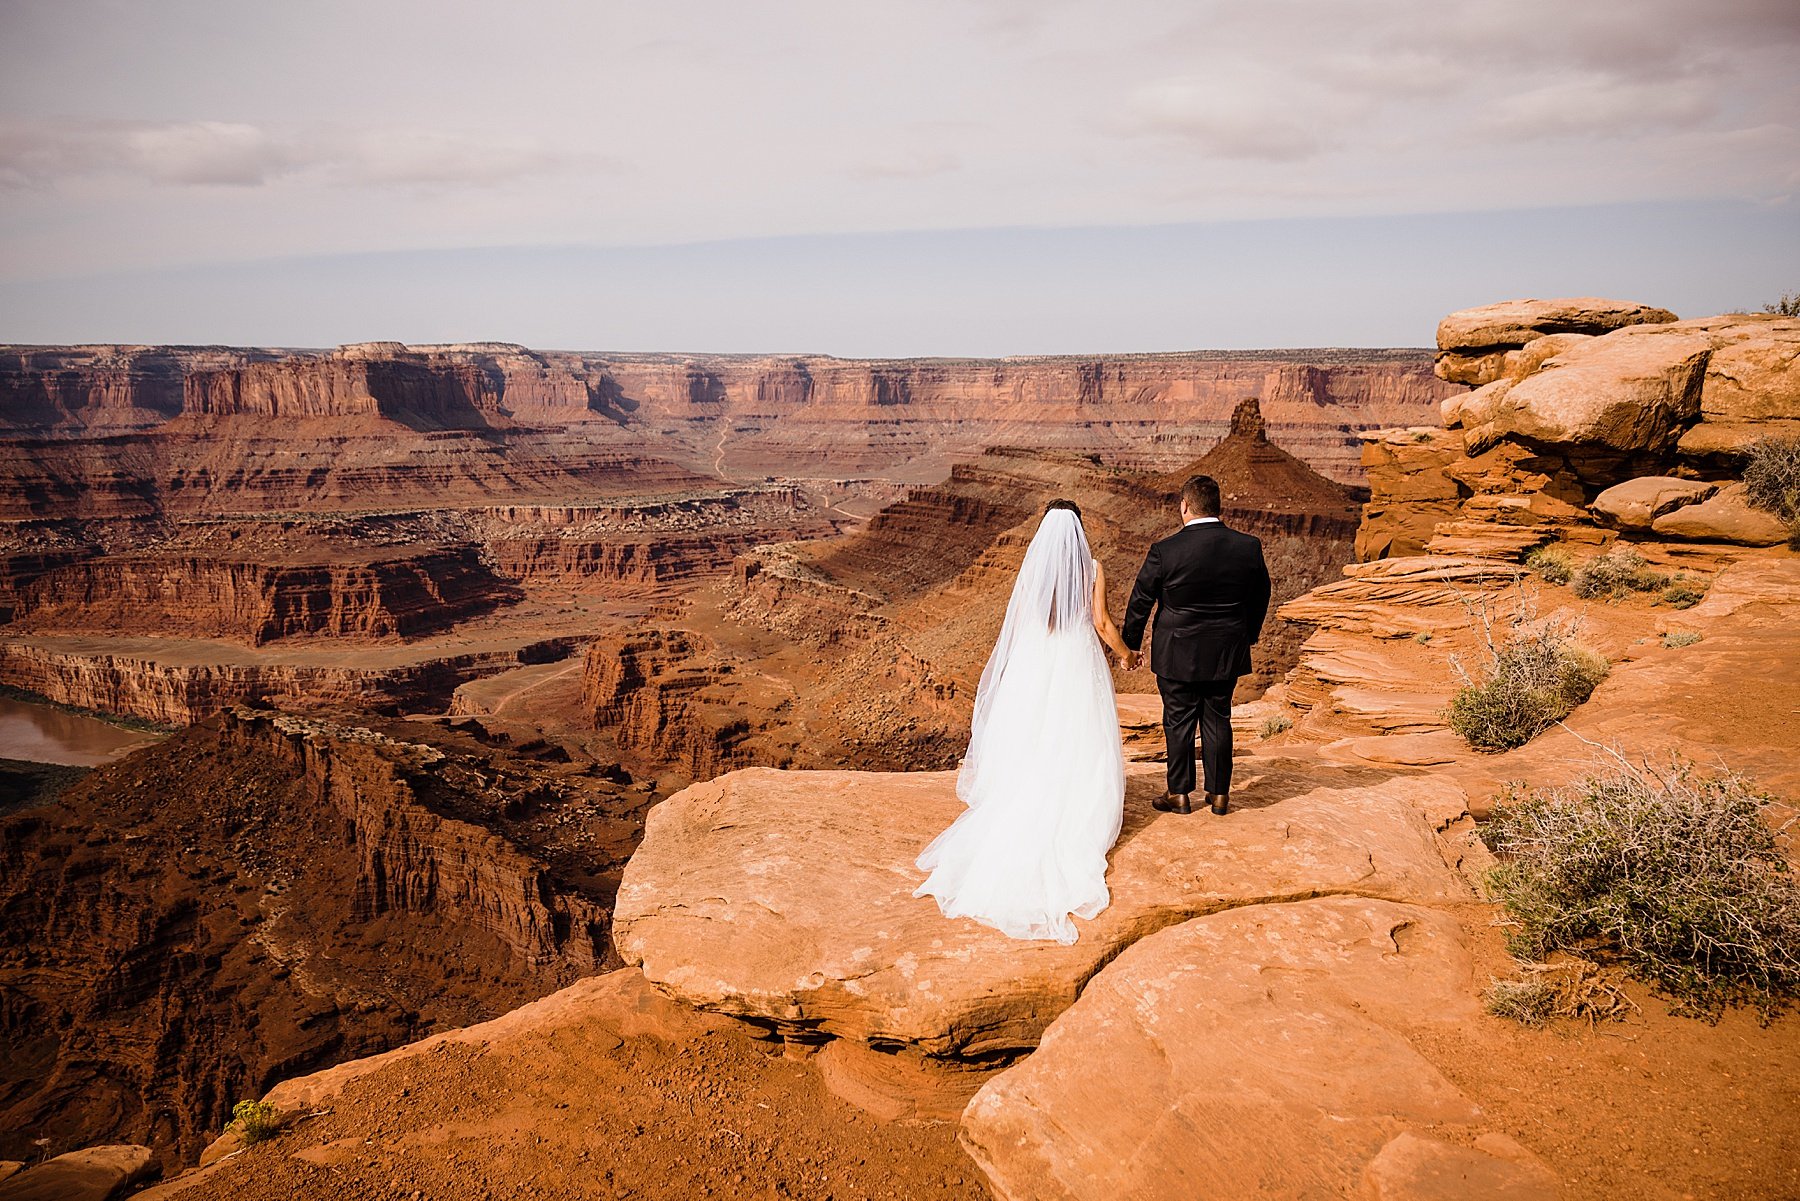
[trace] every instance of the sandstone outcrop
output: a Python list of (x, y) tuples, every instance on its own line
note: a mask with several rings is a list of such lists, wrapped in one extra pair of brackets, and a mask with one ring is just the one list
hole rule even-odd
[[(1178, 1200), (1360, 1195), (1373, 1182), (1381, 1198), (1516, 1197), (1554, 1201), (1556, 1180), (1528, 1151), (1485, 1126), (1482, 1111), (1410, 1044), (1409, 1032), (1453, 1028), (1475, 1017), (1470, 965), (1456, 921), (1437, 910), (1359, 898), (1331, 898), (1277, 906), (1253, 906), (1188, 921), (1132, 945), (1088, 983), (1079, 1001), (1051, 1025), (1034, 1055), (984, 1085), (964, 1114), (963, 1139), (1004, 1201), (1125, 1197)], [(1498, 1188), (1460, 1192), (1419, 1186), (1437, 1164), (1451, 1164)]]
[(1434, 369), (1440, 378), (1459, 383), (1481, 386), (1511, 374), (1523, 374), (1527, 367), (1518, 360), (1507, 363), (1508, 354), (1546, 337), (1558, 337), (1558, 351), (1572, 345), (1571, 338), (1603, 334), (1634, 325), (1668, 323), (1678, 319), (1672, 312), (1637, 303), (1596, 298), (1530, 299), (1509, 301), (1451, 313), (1439, 323), (1436, 339), (1439, 353)]
[(123, 1195), (152, 1174), (154, 1158), (150, 1148), (133, 1145), (110, 1145), (92, 1147), (60, 1155), (7, 1178), (0, 1178), (0, 1201), (107, 1201)]
[(1717, 484), (1667, 476), (1650, 476), (1635, 478), (1605, 489), (1593, 501), (1591, 508), (1604, 522), (1619, 528), (1640, 531), (1648, 531), (1655, 520), (1682, 507), (1705, 501), (1720, 490)]
[(1732, 484), (1721, 489), (1709, 498), (1693, 504), (1680, 507), (1657, 517), (1651, 525), (1655, 533), (1666, 537), (1759, 546), (1775, 546), (1788, 540), (1788, 528), (1774, 513), (1751, 506), (1743, 484)]
[(1136, 939), (1190, 917), (1245, 905), (1343, 893), (1439, 903), (1465, 899), (1466, 887), (1441, 858), (1424, 813), (1447, 802), (1408, 780), (1376, 790), (1315, 789), (1219, 823), (1145, 818), (1154, 770), (1136, 769), (1131, 821), (1111, 859), (1112, 904), (1070, 945), (1015, 941), (971, 921), (946, 922), (933, 901), (911, 896), (923, 876), (911, 866), (920, 849), (961, 811), (950, 773), (788, 773), (751, 767), (691, 788), (654, 809), (618, 893), (614, 933), (621, 955), (667, 993), (696, 1006), (763, 1023), (798, 1038), (830, 1036), (944, 1056), (1012, 1055), (1029, 1048), (1097, 970)]
[(1701, 386), (1712, 344), (1709, 338), (1672, 327), (1650, 326), (1588, 340), (1545, 361), (1535, 372), (1517, 381), (1488, 385), (1497, 390), (1483, 413), (1469, 413), (1470, 402), (1465, 401), (1464, 422), (1490, 439), (1511, 434), (1529, 442), (1625, 456), (1666, 454), (1687, 425), (1699, 417)]

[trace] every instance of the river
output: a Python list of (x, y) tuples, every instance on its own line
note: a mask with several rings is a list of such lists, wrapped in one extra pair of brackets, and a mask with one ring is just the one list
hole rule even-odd
[(96, 766), (160, 739), (157, 734), (123, 728), (94, 718), (68, 713), (47, 705), (0, 697), (0, 758), (79, 766)]

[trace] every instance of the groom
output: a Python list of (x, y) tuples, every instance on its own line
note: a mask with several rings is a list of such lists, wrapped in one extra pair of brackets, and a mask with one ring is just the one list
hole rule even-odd
[(1270, 582), (1259, 539), (1222, 525), (1219, 485), (1213, 478), (1201, 474), (1187, 479), (1178, 496), (1182, 530), (1152, 545), (1129, 598), (1121, 633), (1134, 668), (1143, 661), (1139, 648), (1153, 607), (1158, 607), (1150, 660), (1161, 693), (1167, 754), (1167, 795), (1152, 802), (1158, 811), (1191, 814), (1195, 777), (1194, 735), (1199, 725), (1206, 802), (1215, 814), (1227, 813), (1232, 763), (1231, 701), (1237, 678), (1251, 670), (1250, 646), (1258, 640), (1270, 599)]

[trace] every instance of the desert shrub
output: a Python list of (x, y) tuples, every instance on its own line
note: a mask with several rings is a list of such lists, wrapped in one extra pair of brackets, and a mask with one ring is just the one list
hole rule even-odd
[(234, 1124), (238, 1127), (245, 1145), (252, 1145), (272, 1137), (279, 1132), (278, 1112), (274, 1106), (266, 1102), (246, 1099), (236, 1103), (232, 1111)]
[(1501, 904), (1511, 926), (1508, 945), (1515, 954), (1534, 960), (1558, 952), (1612, 960), (1672, 998), (1680, 1010), (1715, 1018), (1727, 1003), (1753, 1002), (1770, 1016), (1800, 991), (1800, 890), (1763, 815), (1769, 801), (1735, 773), (1704, 775), (1679, 762), (1665, 773), (1623, 764), (1621, 770), (1567, 788), (1507, 798), (1483, 829), (1483, 836), (1502, 862), (1488, 873), (1487, 888)]
[(1701, 581), (1678, 571), (1667, 583), (1658, 597), (1658, 603), (1677, 609), (1685, 610), (1699, 603), (1705, 597), (1706, 585)]
[(1261, 737), (1265, 739), (1271, 738), (1292, 728), (1293, 724), (1291, 717), (1284, 713), (1270, 715), (1261, 725)]
[(1662, 644), (1665, 648), (1676, 649), (1696, 644), (1702, 640), (1702, 635), (1695, 631), (1672, 631), (1664, 634), (1661, 639)]
[(1752, 444), (1748, 451), (1744, 475), (1747, 498), (1752, 505), (1774, 513), (1790, 523), (1800, 517), (1800, 437), (1788, 438), (1763, 438)]
[(1453, 658), (1453, 664), (1466, 682), (1455, 694), (1447, 714), (1450, 727), (1477, 750), (1494, 752), (1519, 747), (1584, 703), (1611, 668), (1608, 659), (1575, 640), (1573, 625), (1546, 622), (1533, 625), (1528, 602), (1523, 597), (1503, 640), (1495, 635), (1491, 616), (1484, 609), (1476, 613), (1488, 660), (1483, 678), (1474, 678)]
[(1647, 592), (1665, 588), (1670, 581), (1668, 577), (1651, 569), (1641, 555), (1626, 547), (1616, 546), (1611, 550), (1590, 560), (1572, 575), (1571, 586), (1577, 596), (1588, 599), (1620, 599), (1632, 592)]
[(1418, 631), (1412, 637), (1414, 642), (1421, 645), (1429, 644), (1433, 639), (1434, 634), (1430, 631)]
[(1793, 317), (1800, 316), (1800, 293), (1794, 294), (1783, 294), (1777, 302), (1766, 304), (1761, 308), (1764, 313), (1787, 317)]
[(1608, 973), (1593, 963), (1578, 959), (1552, 964), (1522, 963), (1513, 977), (1492, 979), (1484, 997), (1487, 1012), (1537, 1028), (1553, 1017), (1578, 1018), (1594, 1023), (1621, 1019), (1638, 1008)]
[(1531, 552), (1525, 560), (1525, 566), (1551, 584), (1564, 585), (1569, 582), (1575, 570), (1574, 558), (1566, 548), (1552, 545), (1539, 548)]

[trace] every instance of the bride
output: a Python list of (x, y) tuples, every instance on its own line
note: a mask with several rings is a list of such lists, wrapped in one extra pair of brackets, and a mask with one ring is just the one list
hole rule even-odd
[(945, 917), (968, 917), (1017, 938), (1074, 943), (1078, 934), (1070, 915), (1091, 920), (1107, 906), (1106, 857), (1121, 829), (1124, 785), (1123, 758), (1110, 670), (1101, 648), (1102, 641), (1124, 661), (1134, 661), (1105, 609), (1105, 575), (1090, 551), (1077, 506), (1069, 500), (1051, 501), (1020, 567), (1001, 631), (978, 685), (969, 746), (958, 776), (957, 793), (968, 807), (916, 860), (929, 877), (913, 895), (935, 897)]

